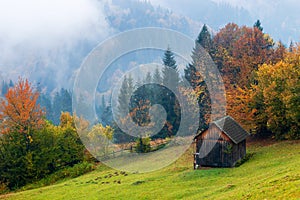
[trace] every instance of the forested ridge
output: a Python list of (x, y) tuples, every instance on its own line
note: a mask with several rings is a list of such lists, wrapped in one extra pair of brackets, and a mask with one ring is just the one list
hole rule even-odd
[[(192, 63), (187, 63), (183, 76), (193, 88), (193, 92), (187, 91), (186, 95), (196, 95), (200, 112), (196, 113), (199, 117), (199, 131), (205, 129), (210, 122), (210, 95), (202, 75), (197, 70), (199, 50), (203, 47), (211, 57), (221, 74), (226, 91), (226, 113), (238, 121), (253, 135), (261, 137), (272, 137), (279, 140), (300, 138), (300, 68), (300, 44), (293, 42), (287, 46), (281, 42), (273, 40), (271, 35), (264, 32), (259, 19), (252, 27), (242, 26), (233, 23), (229, 23), (215, 34), (211, 33), (205, 24), (195, 41), (195, 47), (192, 53)], [(29, 80), (20, 78), (17, 82), (2, 83), (2, 93), (5, 97), (1, 100), (0, 115), (1, 127), (0, 148), (0, 191), (4, 192), (15, 189), (38, 180), (59, 171), (80, 164), (76, 176), (93, 169), (92, 165), (95, 161), (85, 148), (77, 134), (75, 125), (76, 121), (89, 126), (89, 122), (72, 112), (72, 92), (67, 90), (63, 89), (51, 96), (36, 85), (32, 85)], [(130, 76), (125, 77), (121, 87), (119, 111), (129, 106), (129, 116), (141, 127), (149, 122), (149, 108), (154, 104), (162, 104), (167, 113), (167, 119), (163, 128), (157, 135), (149, 137), (142, 132), (140, 138), (128, 137), (114, 123), (111, 111), (111, 105), (102, 97), (102, 103), (96, 109), (100, 121), (93, 126), (92, 132), (87, 133), (87, 137), (94, 137), (101, 134), (119, 144), (130, 143), (134, 145), (131, 151), (144, 152), (152, 151), (151, 142), (160, 139), (167, 140), (175, 135), (180, 125), (180, 107), (174, 95), (168, 88), (147, 84), (154, 80), (171, 86), (176, 90), (185, 90), (181, 83), (182, 78), (178, 71), (175, 57), (170, 46), (161, 57), (164, 66), (163, 70), (156, 69), (154, 74), (148, 73), (142, 82), (134, 82)], [(134, 91), (130, 101), (124, 104), (129, 98), (125, 96), (130, 93)], [(107, 149), (104, 145), (103, 157), (107, 154)]]

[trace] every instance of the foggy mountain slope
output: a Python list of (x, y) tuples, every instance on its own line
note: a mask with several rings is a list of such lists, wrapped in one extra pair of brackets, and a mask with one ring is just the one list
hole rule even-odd
[(288, 46), (291, 40), (298, 41), (300, 36), (300, 14), (299, 9), (300, 5), (300, 1), (296, 0), (250, 0), (187, 0), (183, 1), (179, 0), (148, 0), (155, 5), (160, 5), (173, 10), (175, 12), (186, 16), (196, 21), (200, 20), (204, 23), (208, 24), (216, 30), (223, 26), (229, 22), (234, 22), (240, 25), (245, 25), (252, 26), (257, 19), (260, 19), (265, 32), (271, 35), (276, 41), (281, 40)]
[(132, 29), (136, 28), (149, 27), (160, 27), (172, 29), (183, 33), (191, 37), (196, 37), (202, 25), (201, 21), (196, 21), (167, 9), (159, 6), (154, 6), (148, 2), (141, 2), (134, 0), (112, 0), (112, 3), (106, 3), (105, 10), (107, 15), (107, 19), (110, 25), (115, 29), (119, 31), (123, 31)]
[(187, 0), (183, 1), (179, 0), (149, 0), (154, 4), (163, 6), (168, 8), (179, 14), (186, 16), (196, 21), (201, 21), (216, 30), (228, 23), (233, 22), (242, 25), (248, 25), (253, 24), (253, 19), (250, 14), (248, 10), (247, 10), (242, 7), (235, 6), (225, 2), (220, 2), (218, 3), (213, 0)]
[(201, 23), (193, 21), (188, 18), (177, 15), (165, 9), (155, 7), (148, 3), (131, 0), (117, 1), (104, 1), (86, 0), (65, 1), (65, 3), (61, 3), (54, 1), (48, 5), (38, 4), (34, 6), (35, 0), (27, 0), (25, 4), (14, 2), (2, 6), (2, 8), (13, 10), (15, 12), (3, 12), (0, 16), (0, 74), (7, 79), (11, 79), (15, 81), (20, 76), (29, 78), (31, 82), (37, 83), (46, 88), (48, 92), (64, 87), (71, 89), (73, 85), (74, 73), (80, 66), (83, 60), (96, 45), (105, 39), (114, 34), (122, 31), (145, 26), (162, 27), (174, 29), (194, 37), (201, 28)]
[(33, 0), (28, 0), (20, 2), (16, 0), (10, 1), (2, 1), (0, 7), (0, 72), (2, 76), (15, 81), (20, 76), (29, 78), (31, 82), (40, 83), (50, 91), (60, 87), (68, 87), (71, 85), (68, 80), (72, 74), (74, 69), (78, 68), (82, 60), (90, 49), (96, 44), (111, 34), (111, 27), (107, 24), (103, 10), (103, 6), (96, 1), (92, 0), (76, 0), (72, 1), (68, 0), (62, 2), (57, 0), (45, 2), (41, 2)]
[[(147, 1), (129, 0), (67, 0), (63, 2), (56, 0), (49, 2), (46, 4), (38, 3), (34, 0), (26, 0), (26, 3), (20, 3), (16, 0), (12, 0), (11, 2), (0, 6), (0, 75), (6, 79), (12, 79), (15, 81), (20, 75), (29, 78), (31, 82), (39, 83), (43, 87), (49, 92), (55, 91), (62, 87), (72, 89), (75, 74), (83, 60), (94, 47), (102, 41), (114, 34), (135, 28), (148, 27), (162, 27), (176, 30), (188, 35), (192, 38), (196, 37), (204, 23), (215, 29), (230, 21), (234, 21), (238, 23), (250, 23), (249, 14), (245, 10), (230, 6), (229, 4), (217, 4), (210, 1), (204, 1), (200, 3), (198, 1), (188, 0), (182, 8), (181, 12), (173, 11), (157, 5), (154, 6)], [(123, 72), (127, 67), (119, 69)], [(188, 12), (191, 7), (190, 14)]]

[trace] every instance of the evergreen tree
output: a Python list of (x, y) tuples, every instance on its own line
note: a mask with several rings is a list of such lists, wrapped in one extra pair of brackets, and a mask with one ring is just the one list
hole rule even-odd
[(161, 133), (158, 134), (160, 134), (164, 137), (174, 135), (176, 134), (180, 124), (180, 113), (176, 112), (176, 111), (179, 106), (174, 91), (178, 90), (179, 83), (180, 81), (178, 69), (176, 63), (175, 57), (173, 53), (169, 47), (168, 48), (164, 54), (163, 61), (164, 67), (162, 71), (162, 80), (164, 86), (166, 86), (160, 90), (161, 94), (160, 95), (161, 99), (159, 100), (161, 105), (163, 105), (166, 110), (167, 114), (167, 121)]
[(253, 27), (255, 27), (259, 29), (261, 31), (263, 31), (263, 26), (262, 28), (261, 23), (259, 19), (255, 22), (255, 23)]
[(162, 71), (163, 82), (164, 86), (171, 89), (171, 90), (176, 89), (178, 88), (179, 82), (179, 74), (174, 55), (170, 48), (168, 47), (164, 54), (163, 61), (164, 67)]
[(7, 83), (5, 82), (7, 81), (3, 81), (2, 83), (2, 87), (1, 90), (2, 96), (6, 95), (7, 91), (8, 93), (8, 88), (9, 88)]
[(137, 77), (137, 81), (136, 81), (134, 89), (135, 88), (136, 89), (142, 86), (142, 82), (140, 78), (141, 77)]
[(196, 43), (196, 46), (192, 56), (193, 61), (192, 62), (192, 66), (194, 66), (198, 73), (194, 74), (195, 84), (194, 82), (195, 89), (199, 95), (198, 97), (199, 111), (200, 111), (199, 116), (199, 129), (201, 130), (205, 130), (203, 129), (207, 128), (209, 122), (206, 120), (206, 116), (210, 113), (210, 99), (209, 94), (206, 83), (204, 79), (204, 76), (209, 79), (209, 74), (208, 76), (207, 71), (202, 68), (200, 63), (202, 62), (201, 59), (203, 56), (200, 50), (199, 49), (199, 45), (200, 44)]
[(108, 104), (110, 105), (106, 106), (101, 116), (101, 121), (103, 126), (108, 126), (106, 125), (112, 126), (113, 122), (113, 118), (111, 104)]
[(118, 107), (118, 111), (121, 113), (127, 113), (128, 111), (128, 106), (129, 104), (127, 96), (128, 90), (128, 84), (127, 77), (125, 76), (120, 89), (120, 93), (118, 97), (118, 103), (119, 103)]
[(128, 114), (130, 101), (130, 96), (131, 96), (134, 89), (134, 86), (132, 77), (130, 75), (127, 79), (127, 76), (125, 76), (120, 89), (120, 93), (118, 97), (118, 104), (119, 102), (118, 109), (119, 113)]
[(72, 113), (72, 98), (71, 93), (67, 90), (63, 88), (61, 88), (60, 92), (56, 92), (53, 100), (52, 109), (52, 116), (49, 115), (49, 118), (53, 120), (50, 120), (56, 125), (58, 125), (60, 121), (60, 117), (62, 112), (67, 112)]
[(128, 92), (127, 96), (128, 94), (128, 99), (130, 99), (130, 94), (131, 96), (133, 92), (135, 87), (134, 84), (134, 82), (132, 81), (134, 81), (130, 73), (127, 80), (128, 84)]
[(294, 46), (293, 40), (292, 42), (291, 40), (289, 47), (289, 52), (293, 52)]
[(207, 26), (204, 24), (200, 33), (199, 34), (197, 39), (196, 42), (202, 46), (202, 47), (208, 51), (208, 53), (211, 53), (212, 47), (212, 38), (210, 32), (208, 30)]
[[(208, 123), (206, 120), (206, 116), (209, 114), (210, 110), (210, 105), (209, 92), (208, 92), (206, 84), (204, 80), (204, 75), (208, 77), (207, 71), (201, 67), (201, 62), (202, 64), (201, 57), (203, 60), (203, 52), (202, 47), (212, 48), (211, 36), (207, 30), (207, 27), (204, 25), (196, 41), (195, 42), (195, 46), (192, 53), (192, 63), (188, 64), (187, 68), (184, 71), (185, 75), (184, 73), (185, 78), (190, 84), (195, 91), (199, 94), (198, 98), (199, 110), (200, 110), (199, 117), (199, 129), (201, 130), (205, 129), (208, 125)], [(206, 49), (207, 51), (212, 52), (212, 49)]]
[(9, 83), (8, 87), (10, 88), (14, 87), (14, 84), (12, 80), (10, 80)]
[(197, 71), (194, 65), (190, 64), (188, 64), (186, 68), (184, 70), (184, 75), (185, 79), (189, 82), (192, 87), (192, 88), (196, 88), (197, 84), (197, 77), (196, 73)]
[(160, 72), (158, 68), (156, 68), (153, 76), (153, 82), (157, 84), (161, 84), (162, 82), (162, 80)]
[(147, 72), (144, 82), (147, 84), (151, 82), (152, 81), (152, 77), (150, 72)]
[(96, 113), (99, 120), (100, 118), (100, 123), (102, 123), (102, 115), (104, 111), (106, 108), (105, 96), (103, 95), (102, 94), (100, 105), (96, 106)]
[(184, 74), (185, 78), (190, 84), (194, 89), (199, 85), (199, 75), (197, 72), (197, 70), (195, 64), (197, 62), (195, 62), (198, 56), (196, 55), (201, 52), (200, 48), (202, 47), (211, 55), (213, 55), (214, 54), (213, 43), (211, 35), (206, 25), (204, 24), (195, 42), (195, 47), (193, 50), (192, 55), (193, 63), (187, 65), (186, 69), (184, 69)]
[(42, 87), (40, 83), (38, 83), (37, 86), (37, 90), (39, 94), (39, 96), (37, 100), (37, 104), (39, 104), (41, 108), (43, 108), (45, 110), (46, 114), (46, 116), (45, 114), (47, 120), (51, 121), (53, 120), (52, 115), (53, 115), (52, 112), (52, 104), (50, 95), (48, 93), (44, 92), (43, 91)]
[(163, 87), (159, 85), (162, 84), (162, 78), (160, 72), (158, 68), (156, 68), (153, 76), (153, 82), (158, 85), (153, 86), (153, 102), (158, 103), (159, 103), (161, 98), (162, 94)]
[(39, 99), (38, 97), (37, 104), (38, 104), (43, 108), (45, 109), (46, 113), (46, 119), (51, 121), (53, 120), (52, 115), (53, 111), (52, 110), (52, 105), (50, 96), (47, 94), (40, 92)]
[(71, 93), (67, 90), (63, 88), (62, 88), (60, 92), (61, 100), (61, 104), (62, 110), (60, 111), (72, 113), (72, 98)]
[(61, 102), (61, 98), (59, 93), (57, 92), (56, 92), (53, 100), (52, 109), (53, 107), (52, 120), (53, 124), (58, 125), (60, 122), (60, 117), (62, 109)]

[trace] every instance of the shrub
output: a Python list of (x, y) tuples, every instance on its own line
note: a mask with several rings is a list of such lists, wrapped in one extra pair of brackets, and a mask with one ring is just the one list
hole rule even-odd
[(136, 152), (140, 153), (144, 153), (149, 152), (151, 151), (150, 140), (150, 138), (149, 137), (145, 137), (143, 138), (141, 137), (137, 139), (136, 142)]

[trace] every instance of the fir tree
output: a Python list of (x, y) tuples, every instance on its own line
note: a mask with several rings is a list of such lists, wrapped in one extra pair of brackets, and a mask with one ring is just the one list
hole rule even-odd
[(56, 92), (53, 100), (52, 109), (53, 107), (52, 120), (53, 124), (58, 125), (60, 122), (60, 117), (62, 109), (61, 102), (61, 98), (59, 93), (57, 92)]
[(153, 86), (153, 102), (158, 103), (160, 102), (161, 97), (163, 94), (162, 95), (163, 87), (159, 84), (162, 84), (162, 78), (160, 72), (158, 68), (156, 68), (153, 76), (153, 82), (157, 85)]
[(14, 87), (14, 84), (12, 80), (10, 80), (9, 83), (8, 87), (9, 85), (9, 89), (10, 88)]
[(163, 79), (162, 81), (165, 87), (172, 89), (170, 90), (176, 89), (178, 88), (179, 82), (179, 74), (175, 59), (174, 57), (175, 57), (173, 53), (169, 47), (168, 48), (164, 54), (163, 61), (164, 67), (162, 71), (162, 75)]
[(153, 82), (157, 84), (161, 84), (162, 82), (162, 80), (160, 72), (158, 68), (156, 68), (153, 76)]
[(291, 41), (289, 47), (289, 52), (293, 52), (294, 47), (294, 43), (295, 42)]
[(130, 96), (133, 92), (135, 87), (134, 85), (134, 82), (132, 81), (134, 81), (130, 73), (127, 80), (128, 84), (128, 98), (130, 98), (129, 94)]
[(119, 113), (124, 113), (122, 114), (128, 113), (129, 100), (128, 97), (128, 81), (126, 75), (124, 78), (120, 89), (120, 93), (118, 97), (118, 104), (119, 102), (118, 109)]
[(152, 81), (152, 77), (150, 72), (147, 72), (145, 79), (144, 83), (145, 82), (147, 84), (151, 82)]
[(204, 24), (200, 33), (199, 34), (197, 39), (196, 42), (202, 46), (202, 47), (208, 51), (208, 53), (211, 53), (212, 43), (212, 38), (210, 32), (208, 30), (207, 26)]
[(8, 88), (9, 88), (7, 83), (5, 82), (7, 81), (3, 81), (2, 83), (2, 87), (1, 90), (2, 96), (6, 95), (7, 91), (8, 93)]
[[(199, 129), (202, 130), (206, 128), (208, 124), (208, 122), (206, 122), (205, 116), (209, 115), (210, 109), (210, 103), (209, 94), (204, 78), (204, 76), (208, 76), (207, 72), (201, 65), (203, 57), (205, 57), (203, 54), (202, 46), (204, 45), (211, 44), (211, 38), (206, 26), (204, 25), (196, 41), (195, 42), (195, 46), (192, 53), (192, 63), (188, 64), (187, 68), (184, 71), (185, 75), (184, 73), (185, 78), (190, 84), (195, 91), (199, 94), (198, 98), (199, 110), (200, 110), (199, 117)], [(212, 52), (212, 49), (208, 50), (208, 51)]]
[(259, 29), (261, 31), (263, 31), (263, 26), (262, 28), (261, 23), (259, 19), (254, 23), (254, 26), (252, 27), (255, 27)]
[(167, 115), (167, 121), (161, 133), (158, 134), (160, 134), (164, 137), (174, 135), (176, 134), (180, 124), (180, 113), (175, 112), (179, 106), (175, 94), (176, 90), (178, 90), (179, 83), (180, 81), (178, 69), (176, 63), (175, 57), (173, 53), (169, 47), (168, 48), (164, 54), (163, 61), (164, 67), (162, 71), (162, 81), (165, 88), (163, 88), (162, 87), (160, 97), (161, 95), (161, 103), (164, 107), (166, 109)]
[(193, 89), (194, 88), (197, 86), (197, 82), (196, 69), (194, 66), (195, 65), (189, 64), (188, 64), (186, 68), (184, 70), (184, 75), (185, 79), (189, 82)]
[(186, 69), (184, 69), (184, 74), (185, 78), (190, 84), (194, 89), (199, 85), (199, 75), (197, 72), (196, 66), (195, 65), (197, 57), (200, 57), (196, 55), (201, 52), (201, 47), (202, 47), (211, 55), (215, 54), (214, 53), (212, 38), (210, 33), (208, 30), (207, 26), (204, 24), (195, 42), (195, 48), (193, 49), (192, 56), (193, 61), (192, 63), (187, 65)]
[(130, 75), (127, 79), (127, 76), (125, 76), (120, 89), (120, 93), (118, 97), (118, 102), (119, 104), (118, 109), (120, 114), (128, 114), (130, 101), (130, 98), (132, 94), (134, 89), (133, 79)]
[(50, 96), (46, 93), (41, 92), (41, 91), (39, 88), (38, 91), (40, 93), (39, 97), (37, 101), (37, 105), (38, 104), (43, 108), (45, 109), (46, 113), (46, 119), (51, 121), (53, 120), (52, 113), (53, 113), (52, 109), (52, 105)]
[(60, 92), (61, 100), (61, 108), (62, 110), (60, 111), (72, 113), (72, 98), (71, 93), (67, 90), (63, 88), (62, 88)]

